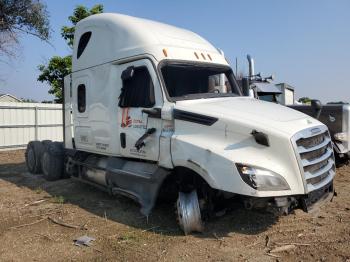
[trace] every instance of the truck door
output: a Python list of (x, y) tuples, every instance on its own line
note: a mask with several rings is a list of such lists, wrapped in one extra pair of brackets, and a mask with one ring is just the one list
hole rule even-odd
[(158, 161), (159, 155), (159, 142), (162, 124), (161, 121), (161, 109), (163, 102), (159, 82), (152, 63), (148, 59), (144, 59), (118, 66), (120, 75), (118, 79), (121, 88), (118, 100), (118, 120), (121, 155), (125, 157), (129, 157), (154, 161)]

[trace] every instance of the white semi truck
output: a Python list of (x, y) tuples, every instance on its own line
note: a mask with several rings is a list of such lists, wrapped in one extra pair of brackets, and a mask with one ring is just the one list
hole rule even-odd
[(76, 26), (72, 63), (72, 73), (64, 79), (64, 142), (32, 141), (27, 145), (26, 160), (29, 171), (33, 173), (41, 173), (49, 180), (71, 177), (96, 186), (112, 194), (123, 194), (140, 202), (142, 214), (149, 215), (159, 195), (175, 200), (179, 224), (185, 233), (202, 230), (202, 220), (211, 215), (217, 201), (239, 195), (247, 208), (267, 208), (285, 213), (299, 206), (306, 211), (333, 195), (333, 179), (335, 175), (334, 156), (327, 127), (312, 117), (282, 106), (243, 96), (230, 66), (220, 51), (200, 36), (192, 32), (161, 23), (123, 15), (106, 13), (91, 16), (79, 22)]

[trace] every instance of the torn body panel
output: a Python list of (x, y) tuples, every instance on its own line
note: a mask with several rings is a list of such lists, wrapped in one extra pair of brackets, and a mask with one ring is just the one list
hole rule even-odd
[(74, 164), (78, 166), (79, 171), (78, 178), (84, 181), (89, 181), (90, 184), (95, 184), (99, 187), (102, 187), (112, 194), (119, 194), (124, 195), (133, 199), (141, 205), (141, 214), (148, 216), (155, 204), (160, 186), (161, 186), (164, 180), (170, 173), (168, 170), (158, 166), (157, 164), (145, 162), (132, 161), (116, 157), (105, 157), (94, 155), (90, 155), (83, 160), (71, 160)]

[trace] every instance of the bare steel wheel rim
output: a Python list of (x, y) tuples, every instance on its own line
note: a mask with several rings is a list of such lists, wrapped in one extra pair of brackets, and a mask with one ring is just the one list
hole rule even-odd
[(203, 232), (203, 227), (200, 210), (196, 189), (190, 193), (179, 192), (179, 196), (177, 202), (177, 211), (178, 221), (181, 228), (184, 232), (186, 234), (194, 231), (199, 232)]

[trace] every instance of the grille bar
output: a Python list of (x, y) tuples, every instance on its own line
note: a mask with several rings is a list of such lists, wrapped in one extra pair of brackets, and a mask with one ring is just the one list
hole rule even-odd
[(326, 139), (325, 132), (314, 136), (304, 137), (300, 138), (297, 142), (297, 145), (300, 146), (301, 146), (307, 149), (312, 148), (322, 143)]
[(325, 154), (327, 152), (327, 148), (329, 147), (329, 144), (328, 145), (328, 147), (327, 147), (323, 147), (318, 149), (303, 153), (301, 153), (301, 157), (304, 159), (308, 159), (306, 160), (311, 161), (317, 158), (321, 155)]
[(310, 192), (317, 189), (322, 187), (332, 181), (332, 180), (335, 175), (335, 171), (336, 170), (332, 169), (328, 172), (327, 176), (321, 178), (323, 179), (315, 181), (308, 181), (307, 188), (308, 188), (308, 192)]
[(298, 151), (300, 154), (308, 152), (315, 150), (320, 149), (327, 145), (331, 142), (331, 140), (329, 137), (327, 138), (320, 144), (316, 146), (311, 148), (310, 150), (310, 148), (306, 148), (302, 146), (298, 146)]
[(319, 163), (327, 159), (332, 156), (333, 152), (332, 149), (328, 148), (324, 154), (313, 160), (302, 159), (302, 163), (304, 167), (307, 166), (314, 165)]
[(312, 177), (314, 178), (307, 179), (308, 184), (312, 184), (314, 186), (320, 183), (325, 179), (331, 174), (332, 171), (333, 173), (333, 169), (330, 170), (325, 173), (324, 173), (317, 177)]
[(328, 160), (328, 164), (323, 167), (315, 172), (314, 173), (310, 172), (305, 172), (305, 176), (306, 180), (310, 179), (311, 178), (321, 176), (322, 174), (327, 172), (334, 167), (334, 161), (332, 160)]

